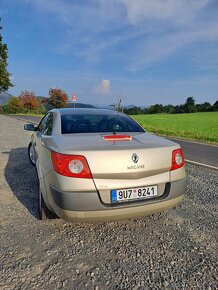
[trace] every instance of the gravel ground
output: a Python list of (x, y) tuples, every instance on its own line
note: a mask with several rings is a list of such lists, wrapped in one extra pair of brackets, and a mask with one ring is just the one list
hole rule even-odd
[(136, 220), (99, 224), (71, 224), (59, 219), (42, 222), (38, 220), (37, 205), (37, 183), (35, 170), (28, 161), (27, 150), (27, 145), (30, 139), (30, 133), (23, 130), (24, 122), (0, 115), (0, 191), (0, 289), (122, 289), (203, 289), (207, 290), (218, 289), (217, 260), (216, 252), (217, 248), (217, 232), (216, 223), (218, 215), (217, 210), (217, 196), (218, 180), (217, 171), (207, 169), (191, 165), (186, 165), (188, 176), (188, 190), (184, 202), (168, 212)]

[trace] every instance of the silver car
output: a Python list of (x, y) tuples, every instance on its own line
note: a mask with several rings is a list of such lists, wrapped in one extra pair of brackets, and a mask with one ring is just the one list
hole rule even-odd
[(147, 133), (141, 126), (127, 115), (112, 110), (92, 109), (66, 109), (55, 109), (48, 112), (36, 128), (33, 124), (26, 124), (24, 128), (33, 132), (28, 149), (29, 157), (32, 164), (36, 166), (39, 183), (39, 207), (40, 219), (45, 220), (54, 213), (63, 219), (69, 221), (107, 221), (144, 216), (165, 210), (174, 206), (182, 200), (186, 191), (186, 177), (183, 152), (179, 145), (163, 138)]

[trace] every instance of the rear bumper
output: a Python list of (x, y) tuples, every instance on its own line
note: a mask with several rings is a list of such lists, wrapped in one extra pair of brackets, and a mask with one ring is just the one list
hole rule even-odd
[(52, 203), (51, 205), (56, 214), (67, 221), (85, 221), (83, 222), (92, 221), (107, 221), (123, 219), (134, 217), (138, 217), (147, 215), (165, 210), (174, 206), (182, 200), (186, 190), (186, 179), (182, 179), (171, 183), (167, 183), (164, 194), (157, 198), (127, 203), (116, 204), (112, 205), (104, 204), (96, 191), (82, 192), (65, 192), (58, 190), (52, 186), (50, 186), (50, 191)]

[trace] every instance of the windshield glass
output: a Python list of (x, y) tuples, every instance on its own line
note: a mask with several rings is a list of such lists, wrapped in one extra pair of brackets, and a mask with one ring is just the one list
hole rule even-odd
[(145, 132), (143, 128), (136, 123), (136, 122), (126, 115), (120, 114), (118, 116), (115, 114), (63, 114), (61, 117), (61, 122), (62, 134), (79, 133), (99, 133), (104, 132), (108, 133), (119, 132)]

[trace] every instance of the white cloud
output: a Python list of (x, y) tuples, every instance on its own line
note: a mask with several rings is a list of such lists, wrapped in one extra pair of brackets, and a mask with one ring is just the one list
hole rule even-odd
[(208, 4), (209, 0), (199, 0), (195, 1), (185, 0), (154, 0), (139, 0), (135, 1), (131, 0), (117, 0), (121, 3), (126, 7), (128, 22), (135, 25), (146, 20), (154, 20), (169, 21), (175, 23), (186, 23), (190, 21), (190, 19), (194, 18), (198, 12)]
[(156, 35), (151, 37), (150, 41), (142, 41), (141, 46), (136, 49), (135, 57), (132, 57), (130, 64), (127, 67), (130, 71), (135, 72), (146, 67), (150, 66), (163, 60), (171, 56), (180, 50), (185, 48), (189, 45), (193, 43), (218, 40), (218, 23), (211, 24), (207, 23), (209, 24), (203, 26), (193, 27), (187, 30), (185, 29), (180, 30), (169, 33), (164, 33), (161, 35)]
[(212, 2), (209, 0), (200, 0), (196, 1), (182, 0), (184, 1), (176, 0), (139, 0), (135, 1), (129, 0), (116, 0), (123, 4), (126, 10), (126, 17), (129, 24), (133, 27), (137, 28), (154, 27), (155, 29), (144, 35), (140, 38), (139, 44), (134, 46), (132, 55), (129, 59), (129, 64), (125, 67), (132, 72), (136, 72), (154, 64), (158, 64), (166, 59), (179, 52), (183, 49), (187, 49), (192, 43), (213, 42), (218, 40), (218, 21), (215, 17), (208, 18), (208, 14), (207, 6)]
[(110, 80), (104, 79), (103, 78), (99, 84), (95, 86), (94, 91), (97, 93), (102, 94), (106, 94), (110, 92)]

